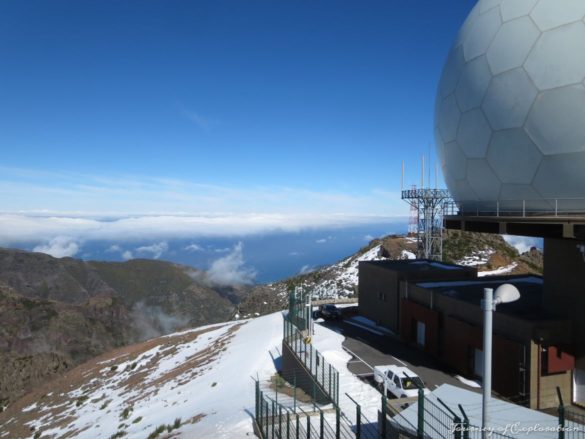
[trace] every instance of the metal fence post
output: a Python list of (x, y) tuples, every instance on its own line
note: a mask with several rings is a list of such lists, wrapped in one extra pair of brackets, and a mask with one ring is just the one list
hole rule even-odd
[(279, 425), (279, 430), (278, 428), (279, 433), (279, 437), (282, 438), (282, 406), (279, 405), (278, 407), (279, 417), (278, 415)]
[(386, 421), (387, 411), (387, 404), (386, 395), (382, 395), (381, 400), (382, 405), (381, 409), (382, 415), (381, 424), (382, 422), (381, 429), (381, 435), (383, 439), (386, 439), (387, 419)]
[(294, 384), (293, 391), (293, 408), (296, 413), (296, 398), (297, 386), (296, 375), (296, 371), (293, 371), (293, 386)]
[(336, 439), (340, 439), (340, 411), (339, 407), (336, 407)]
[(255, 383), (255, 414), (256, 420), (258, 423), (259, 413), (259, 383), (257, 380)]
[(308, 414), (307, 417), (307, 438), (310, 438), (311, 436), (311, 427), (310, 418)]
[(454, 416), (453, 420), (454, 430), (454, 439), (461, 439), (461, 435), (462, 425), (461, 420), (458, 416)]
[(356, 404), (356, 439), (360, 439), (361, 433), (361, 406), (358, 404)]
[(469, 436), (470, 425), (469, 420), (461, 404), (457, 404), (463, 416), (463, 439), (470, 439)]
[(265, 412), (266, 418), (265, 423), (266, 437), (270, 436), (269, 435), (269, 430), (268, 417), (269, 417), (268, 413), (269, 409), (269, 405), (267, 401), (265, 401)]
[(324, 415), (322, 410), (320, 409), (319, 408), (320, 412), (320, 438), (323, 438), (324, 436)]
[(259, 399), (259, 411), (258, 422), (260, 430), (261, 431), (262, 431), (264, 423), (263, 416), (263, 411), (264, 401), (260, 394)]
[(331, 372), (331, 364), (329, 364), (329, 372), (328, 376), (329, 376), (328, 382), (329, 388), (329, 393), (330, 397), (332, 395), (331, 390), (331, 377), (332, 379)]
[(276, 436), (275, 435), (275, 411), (276, 413), (275, 406), (275, 402), (276, 401), (272, 400), (272, 408), (271, 412), (272, 422), (272, 437)]
[(424, 392), (423, 390), (419, 388), (418, 393), (418, 414), (417, 433), (417, 437), (419, 438), (423, 438), (424, 436)]
[(296, 413), (296, 432), (295, 439), (299, 439), (300, 421), (298, 413)]
[(560, 389), (557, 385), (557, 393), (559, 400), (558, 415), (559, 413), (558, 421), (559, 427), (558, 438), (560, 439), (564, 439), (565, 437), (565, 409)]
[(289, 439), (290, 439), (290, 414), (288, 410), (287, 409), (286, 418), (286, 438)]
[(339, 372), (336, 372), (335, 376), (336, 388), (335, 394), (336, 396), (336, 403), (339, 404)]

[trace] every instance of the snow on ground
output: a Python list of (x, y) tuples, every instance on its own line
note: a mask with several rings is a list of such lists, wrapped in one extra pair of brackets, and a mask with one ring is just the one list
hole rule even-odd
[(348, 319), (344, 319), (345, 323), (360, 327), (378, 335), (396, 335), (392, 331), (382, 326), (378, 325), (370, 319), (366, 318), (362, 316), (355, 316)]
[(320, 325), (315, 325), (315, 334), (313, 338), (313, 345), (335, 369), (339, 371), (339, 404), (342, 412), (355, 424), (355, 418), (356, 406), (346, 394), (347, 394), (360, 403), (363, 416), (370, 422), (377, 422), (377, 413), (381, 406), (381, 394), (370, 385), (362, 381), (348, 370), (347, 365), (352, 356), (342, 349), (342, 344), (345, 339), (342, 335)]
[[(214, 325), (173, 334), (130, 347), (121, 356), (121, 351), (114, 351), (109, 359), (102, 357), (73, 370), (77, 375), (65, 375), (61, 387), (51, 393), (31, 400), (18, 409), (20, 415), (8, 420), (0, 437), (30, 437), (36, 432), (41, 432), (43, 437), (109, 438), (122, 432), (129, 438), (145, 438), (159, 426), (171, 426), (178, 417), (180, 426), (172, 431), (173, 437), (222, 438), (244, 437), (253, 435), (252, 418), (254, 411), (254, 377), (267, 382), (276, 370), (270, 351), (281, 344), (283, 323), (282, 313), (275, 313), (251, 320)], [(370, 422), (376, 422), (380, 401), (380, 393), (348, 371), (347, 363), (352, 357), (342, 349), (343, 336), (320, 325), (315, 325), (314, 345), (331, 365), (339, 371), (339, 394), (341, 411), (355, 424), (355, 405), (345, 393), (361, 403), (363, 416)], [(370, 323), (358, 320), (359, 325)]]
[(482, 271), (478, 272), (478, 277), (490, 276), (495, 275), (501, 275), (506, 274), (511, 272), (517, 267), (517, 263), (515, 262), (507, 266), (501, 267), (497, 269), (488, 271)]
[(377, 245), (359, 256), (353, 256), (345, 259), (340, 262), (329, 267), (323, 270), (324, 275), (332, 274), (334, 278), (324, 280), (313, 287), (313, 296), (321, 298), (337, 298), (354, 294), (358, 281), (358, 266), (360, 261), (370, 261), (384, 259), (379, 256), (381, 245)]
[(485, 265), (488, 261), (491, 255), (495, 254), (495, 250), (490, 248), (486, 248), (483, 250), (476, 251), (460, 260), (455, 263), (465, 266), (472, 266)]
[(481, 388), (481, 385), (475, 381), (468, 379), (465, 378), (459, 375), (455, 375), (455, 378), (464, 384), (471, 387), (476, 388)]
[[(181, 437), (224, 438), (244, 437), (253, 434), (251, 415), (254, 411), (254, 383), (251, 376), (267, 379), (276, 372), (269, 350), (282, 340), (282, 313), (276, 313), (247, 321), (214, 325), (156, 339), (141, 344), (142, 351), (112, 358), (110, 362), (103, 360), (82, 371), (80, 376), (63, 378), (65, 390), (50, 398), (41, 397), (21, 410), (25, 419), (17, 417), (4, 424), (0, 437), (32, 437), (32, 431), (42, 432), (42, 437), (108, 438), (123, 431), (128, 438), (145, 438), (160, 425), (172, 425), (177, 417), (181, 426), (172, 431)], [(18, 432), (27, 431), (26, 435)]]
[(416, 259), (416, 255), (414, 253), (407, 250), (402, 250), (401, 254), (401, 258), (404, 259)]

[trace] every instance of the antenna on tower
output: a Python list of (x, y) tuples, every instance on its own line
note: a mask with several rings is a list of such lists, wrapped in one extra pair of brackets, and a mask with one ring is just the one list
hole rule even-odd
[(421, 189), (425, 188), (424, 187), (424, 183), (425, 167), (425, 158), (423, 154), (422, 156), (422, 161), (421, 178)]
[(431, 149), (431, 144), (429, 142), (429, 147), (428, 154), (429, 152), (428, 159), (428, 187), (430, 188), (432, 187), (431, 172), (431, 156), (432, 158)]

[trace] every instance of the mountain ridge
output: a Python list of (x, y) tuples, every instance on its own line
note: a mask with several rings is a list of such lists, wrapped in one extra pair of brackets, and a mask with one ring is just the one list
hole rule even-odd
[[(85, 261), (68, 258), (57, 259), (45, 254), (0, 248), (0, 407), (10, 404), (39, 383), (61, 375), (77, 365), (108, 351), (183, 328), (228, 321), (233, 317), (252, 317), (277, 311), (286, 307), (288, 290), (299, 285), (312, 290), (318, 299), (355, 299), (357, 295), (358, 264), (362, 260), (415, 258), (416, 239), (406, 236), (391, 235), (372, 240), (360, 250), (334, 264), (322, 267), (270, 284), (238, 287), (212, 286), (205, 282), (204, 273), (193, 268), (170, 262), (142, 259), (120, 262)], [(521, 254), (500, 236), (447, 231), (444, 242), (444, 261), (479, 267), (480, 275), (499, 274), (542, 273), (542, 254), (537, 248)]]
[(68, 258), (57, 259), (45, 254), (0, 248), (0, 406), (6, 405), (39, 383), (58, 375), (87, 360), (112, 349), (171, 332), (181, 328), (225, 321), (233, 315), (238, 294), (227, 295), (198, 280), (194, 268), (161, 261), (140, 259), (119, 263), (84, 261)]

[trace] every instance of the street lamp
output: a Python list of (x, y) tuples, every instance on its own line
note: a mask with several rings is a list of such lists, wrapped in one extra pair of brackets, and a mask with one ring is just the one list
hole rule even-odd
[(517, 288), (510, 284), (503, 284), (495, 290), (495, 296), (492, 288), (484, 288), (484, 300), (482, 300), (481, 305), (484, 312), (484, 323), (483, 346), (484, 351), (483, 372), (483, 389), (482, 422), (482, 437), (487, 439), (488, 435), (486, 430), (489, 421), (488, 414), (488, 406), (491, 398), (492, 358), (492, 321), (493, 313), (498, 304), (514, 302), (520, 298), (520, 294)]

